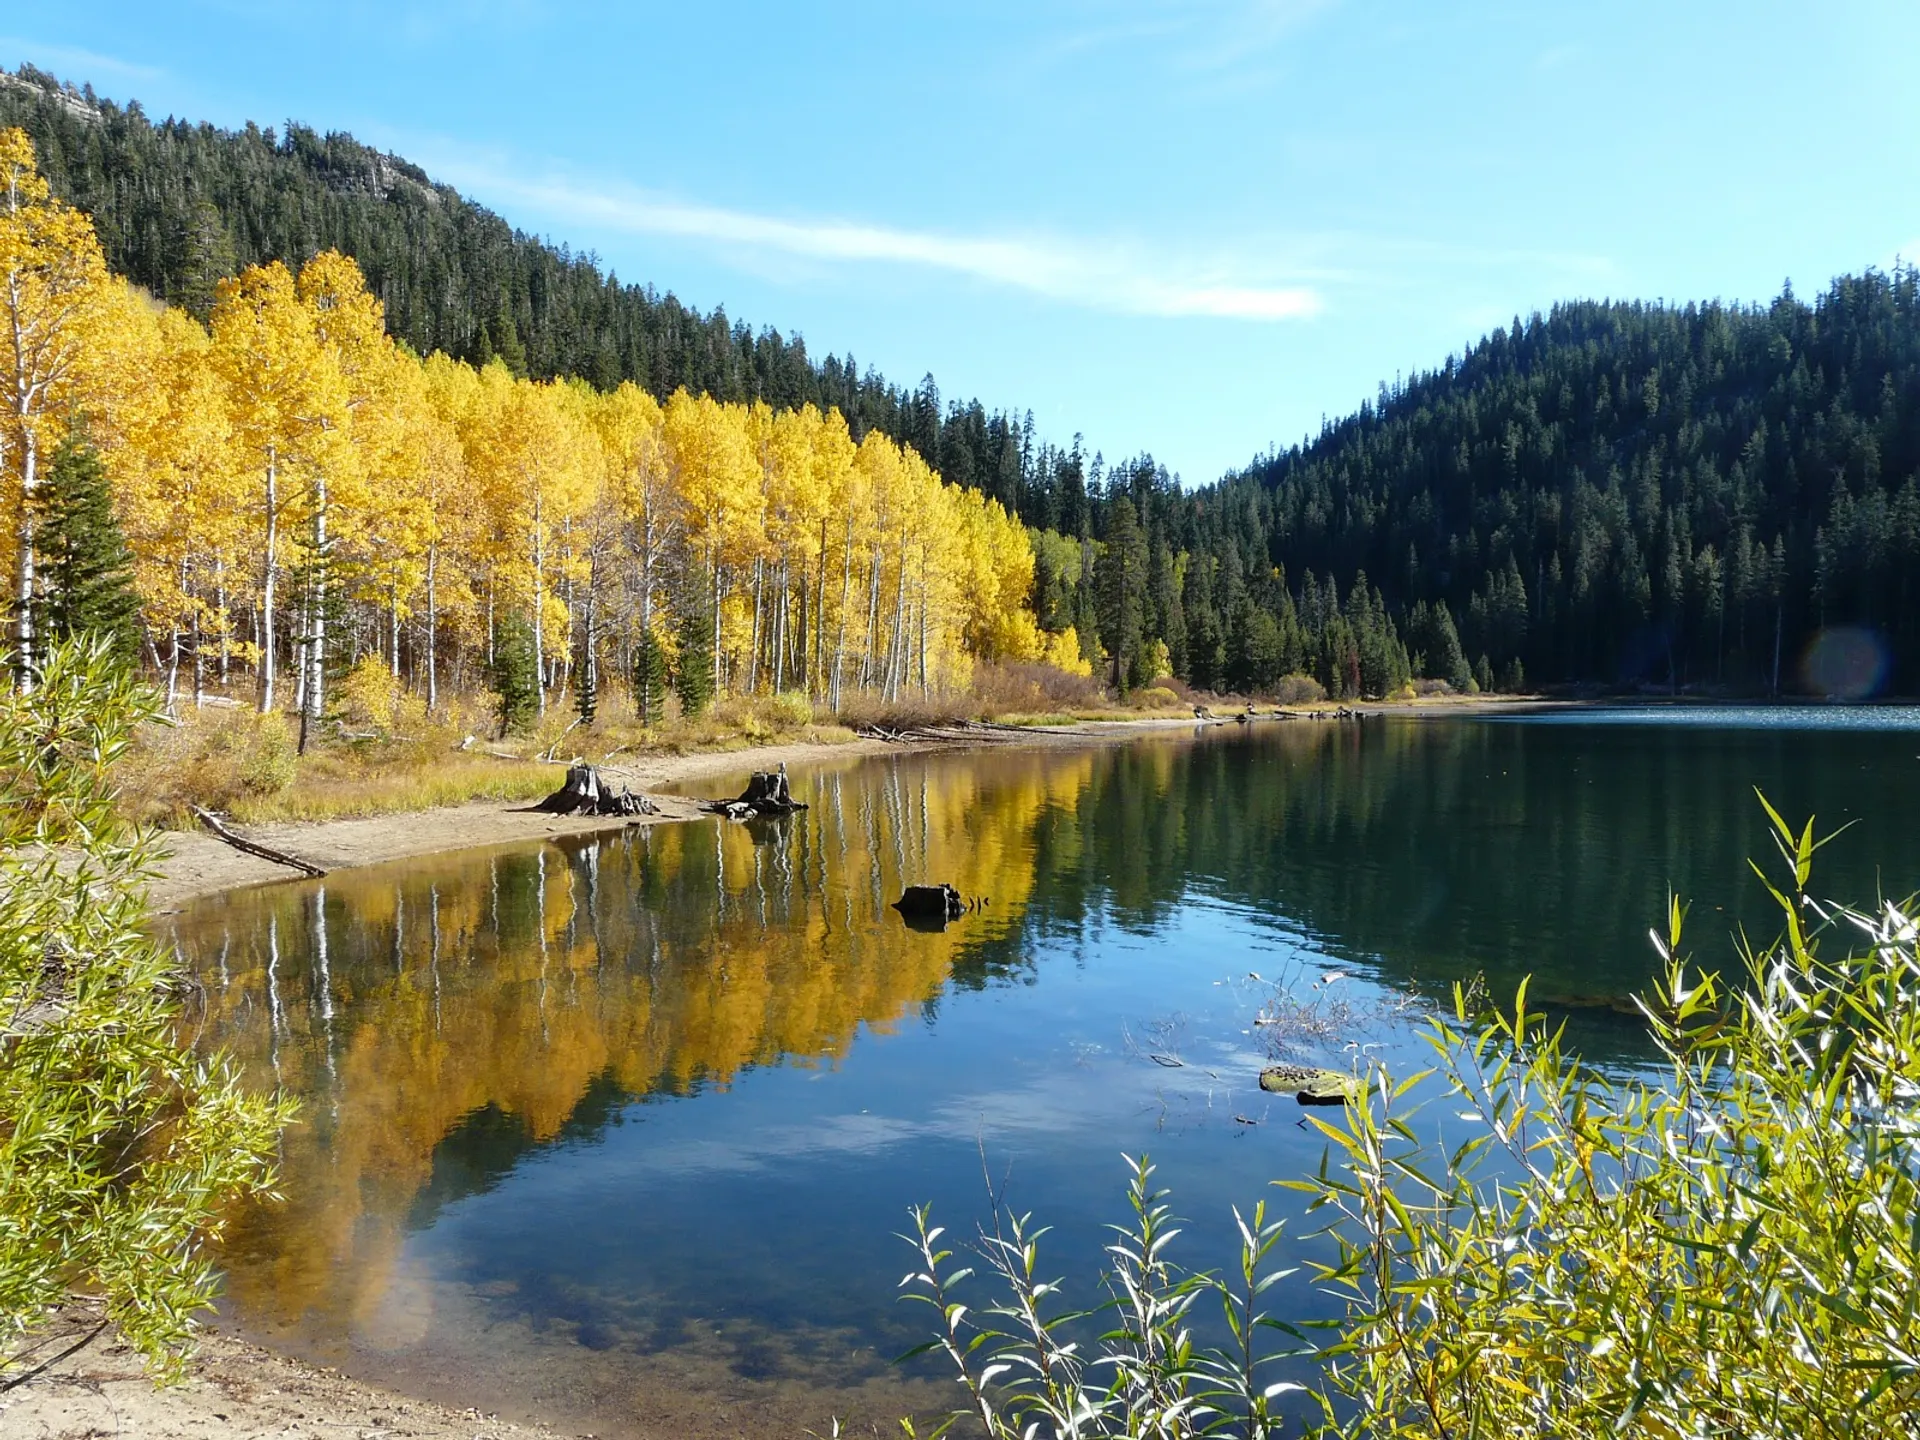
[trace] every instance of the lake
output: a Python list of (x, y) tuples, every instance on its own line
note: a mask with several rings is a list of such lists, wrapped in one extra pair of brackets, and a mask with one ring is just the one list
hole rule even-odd
[[(1746, 860), (1770, 854), (1756, 785), (1792, 820), (1817, 810), (1823, 830), (1853, 822), (1816, 867), (1817, 892), (1862, 902), (1920, 887), (1920, 711), (1652, 709), (1217, 727), (1100, 745), (1012, 747), (829, 763), (793, 779), (810, 810), (780, 822), (702, 822), (450, 855), (212, 897), (163, 923), (205, 985), (202, 1043), (232, 1052), (254, 1084), (285, 1086), (303, 1105), (283, 1144), (283, 1203), (240, 1212), (225, 1248), (225, 1320), (279, 1347), (409, 1391), (619, 1437), (825, 1432), (831, 1415), (885, 1431), (899, 1412), (949, 1408), (960, 1393), (930, 1360), (895, 1366), (931, 1313), (897, 1300), (909, 1206), (925, 1200), (962, 1237), (988, 1213), (988, 1186), (1056, 1226), (1045, 1270), (1084, 1275), (1124, 1207), (1122, 1154), (1150, 1153), (1191, 1227), (1180, 1243), (1194, 1265), (1229, 1259), (1230, 1204), (1293, 1203), (1267, 1182), (1311, 1172), (1324, 1148), (1292, 1102), (1254, 1084), (1276, 1047), (1262, 1007), (1298, 1006), (1286, 1057), (1345, 1068), (1368, 1055), (1413, 1068), (1418, 1017), (1476, 974), (1503, 997), (1527, 974), (1594, 1062), (1630, 1070), (1648, 1059), (1639, 1024), (1616, 1005), (1648, 982), (1669, 886), (1691, 900), (1690, 947), (1699, 960), (1732, 963), (1736, 927), (1771, 936), (1765, 897)], [(920, 881), (947, 881), (990, 902), (938, 934), (908, 929), (889, 903)], [(1303, 1287), (1280, 1303), (1295, 1316), (1326, 1312)]]

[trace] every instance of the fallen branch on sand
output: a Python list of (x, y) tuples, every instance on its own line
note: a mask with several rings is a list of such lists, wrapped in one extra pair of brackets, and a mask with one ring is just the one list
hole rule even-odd
[(268, 861), (295, 869), (311, 877), (320, 878), (328, 873), (325, 869), (292, 855), (245, 838), (228, 829), (217, 816), (199, 807), (191, 807), (195, 816), (217, 837), (234, 848)]

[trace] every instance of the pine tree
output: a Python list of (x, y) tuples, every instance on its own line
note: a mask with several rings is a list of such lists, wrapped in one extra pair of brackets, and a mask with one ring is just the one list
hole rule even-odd
[(651, 630), (644, 630), (635, 648), (632, 661), (632, 683), (635, 703), (642, 726), (652, 726), (662, 717), (667, 684), (667, 669), (665, 651), (658, 638)]
[(490, 678), (496, 697), (502, 736), (524, 731), (538, 715), (539, 691), (531, 627), (525, 616), (517, 611), (505, 617), (499, 626)]
[(691, 718), (703, 713), (713, 697), (715, 660), (712, 647), (711, 606), (704, 602), (705, 586), (697, 581), (691, 588), (693, 598), (682, 606), (677, 627), (678, 652), (674, 672), (674, 686), (681, 703), (682, 717)]
[(1111, 658), (1113, 687), (1124, 693), (1135, 684), (1134, 666), (1142, 650), (1144, 610), (1148, 592), (1148, 548), (1132, 501), (1124, 495), (1112, 503), (1105, 543), (1096, 565), (1100, 631)]
[(212, 202), (202, 197), (179, 224), (168, 266), (174, 284), (169, 298), (204, 324), (209, 320), (216, 300), (218, 283), (236, 273), (239, 268), (233, 241), (221, 213)]
[(526, 379), (529, 373), (527, 354), (510, 311), (503, 304), (490, 330), (492, 358), (497, 358), (516, 379)]
[(592, 726), (597, 712), (598, 688), (598, 670), (593, 631), (593, 618), (590, 610), (587, 622), (582, 628), (581, 639), (576, 649), (573, 667), (574, 705), (576, 716), (582, 725)]
[(75, 425), (53, 451), (37, 501), (40, 508), (38, 531), (44, 589), (36, 629), (51, 639), (68, 639), (89, 632), (108, 638), (113, 656), (126, 665), (136, 662), (140, 640), (139, 608), (130, 553), (113, 508), (111, 483), (105, 466), (83, 425)]

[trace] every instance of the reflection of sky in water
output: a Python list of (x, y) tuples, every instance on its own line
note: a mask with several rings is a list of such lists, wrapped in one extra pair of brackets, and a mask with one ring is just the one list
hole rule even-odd
[[(1737, 912), (1745, 858), (1764, 844), (1750, 787), (1869, 821), (1833, 850), (1836, 879), (1857, 887), (1882, 864), (1920, 874), (1914, 840), (1898, 820), (1920, 796), (1906, 735), (1879, 733), (1892, 711), (1649, 708), (1457, 723), (1233, 728), (1108, 750), (903, 757), (815, 779), (812, 810), (782, 828), (688, 826), (608, 843), (445, 859), (331, 877), (324, 888), (298, 884), (232, 896), (180, 920), (181, 943), (208, 961), (214, 1033), (259, 1077), (277, 1074), (306, 1097), (308, 1124), (288, 1137), (287, 1206), (235, 1230), (231, 1307), (242, 1323), (373, 1376), (493, 1408), (523, 1402), (600, 1434), (823, 1430), (829, 1413), (875, 1420), (951, 1397), (883, 1363), (921, 1337), (923, 1314), (897, 1302), (909, 1205), (929, 1200), (960, 1239), (984, 1216), (987, 1181), (1052, 1225), (1050, 1272), (1088, 1274), (1123, 1207), (1121, 1153), (1151, 1152), (1188, 1225), (1181, 1249), (1198, 1264), (1230, 1259), (1231, 1204), (1298, 1208), (1267, 1182), (1311, 1173), (1324, 1147), (1293, 1101), (1257, 1090), (1268, 1037), (1251, 1022), (1279, 980), (1298, 998), (1346, 1007), (1338, 1024), (1288, 1057), (1343, 1066), (1377, 1053), (1403, 1073), (1430, 1060), (1398, 1016), (1484, 971), (1498, 994), (1532, 972), (1535, 998), (1566, 1006), (1581, 1048), (1618, 1065), (1645, 1057), (1633, 1023), (1606, 1007), (1651, 972), (1644, 936), (1671, 881), (1696, 898), (1695, 945), (1711, 952)], [(949, 877), (996, 904), (940, 936), (909, 933), (887, 907), (902, 881)], [(1295, 1289), (1281, 1305), (1297, 1315), (1325, 1305)], [(324, 921), (329, 984), (310, 964)]]

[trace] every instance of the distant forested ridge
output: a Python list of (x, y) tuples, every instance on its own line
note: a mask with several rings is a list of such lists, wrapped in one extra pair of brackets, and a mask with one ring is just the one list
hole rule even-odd
[(1767, 307), (1570, 303), (1496, 331), (1465, 356), (1390, 392), (1306, 445), (1257, 463), (1194, 499), (1208, 533), (1229, 534), (1295, 575), (1369, 576), (1396, 617), (1446, 606), (1468, 655), (1487, 654), (1496, 670), (1519, 660), (1533, 680), (1667, 681), (1773, 689), (1823, 688), (1831, 678), (1796, 674), (1802, 652), (1824, 626), (1868, 626), (1891, 651), (1896, 684), (1920, 687), (1920, 294), (1912, 267), (1839, 279), (1811, 306), (1787, 291)]
[[(876, 429), (912, 446), (950, 482), (983, 490), (1033, 529), (1035, 611), (1047, 632), (1074, 630), (1085, 657), (1122, 688), (1172, 673), (1200, 687), (1272, 693), (1289, 674), (1308, 673), (1335, 696), (1388, 693), (1421, 676), (1468, 688), (1590, 683), (1773, 693), (1920, 689), (1920, 290), (1913, 268), (1841, 278), (1810, 305), (1788, 290), (1766, 307), (1575, 302), (1520, 319), (1296, 446), (1193, 490), (1147, 454), (1119, 462), (1037, 440), (1030, 415), (943, 401), (930, 376), (910, 390), (834, 355), (814, 362), (799, 337), (751, 327), (602, 273), (594, 259), (525, 235), (407, 163), (339, 135), (156, 122), (26, 68), (0, 79), (0, 122), (27, 129), (56, 192), (92, 214), (114, 269), (204, 318), (219, 277), (274, 258), (297, 264), (331, 246), (357, 259), (397, 339), (479, 364), (498, 357), (519, 375), (583, 377), (604, 390), (625, 378), (662, 397), (681, 387), (726, 401), (838, 407), (856, 438)], [(1851, 627), (1852, 634), (1805, 663), (1817, 638)]]

